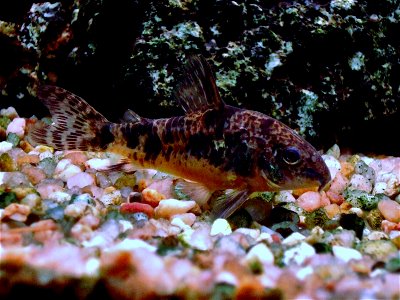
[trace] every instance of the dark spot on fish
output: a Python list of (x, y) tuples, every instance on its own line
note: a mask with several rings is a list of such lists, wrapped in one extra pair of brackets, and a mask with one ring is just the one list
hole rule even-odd
[(187, 144), (185, 149), (188, 154), (193, 156), (198, 159), (203, 158), (207, 159), (206, 155), (207, 155), (208, 151), (212, 146), (212, 139), (207, 135), (202, 132), (200, 132), (190, 136)]
[(233, 148), (233, 149), (230, 160), (231, 164), (231, 168), (240, 175), (243, 176), (248, 176), (252, 175), (253, 171), (253, 155), (254, 155), (253, 151), (245, 142), (241, 142), (240, 144)]
[(175, 118), (171, 118), (166, 121), (165, 126), (163, 133), (163, 142), (166, 144), (172, 144), (174, 141), (173, 130), (172, 126), (173, 120)]
[(145, 156), (145, 160), (149, 161), (150, 160), (154, 161), (158, 156), (160, 153), (162, 149), (162, 143), (157, 133), (157, 129), (154, 125), (153, 130), (149, 131), (144, 143), (144, 147), (143, 149), (146, 154)]
[(203, 121), (206, 128), (215, 127), (221, 117), (221, 112), (214, 109), (212, 109), (207, 111), (203, 114)]
[(100, 129), (99, 142), (101, 148), (103, 149), (107, 148), (108, 144), (112, 143), (113, 142), (115, 138), (111, 131), (111, 124), (106, 124)]
[(268, 118), (263, 118), (260, 125), (261, 132), (266, 133), (268, 133), (271, 129), (270, 130), (272, 123), (273, 125), (274, 121), (272, 118), (266, 117)]
[(210, 152), (208, 156), (208, 157), (210, 164), (216, 167), (217, 167), (223, 164), (225, 155), (225, 149), (223, 148), (218, 148), (213, 147)]
[(173, 150), (173, 147), (172, 146), (168, 146), (166, 151), (164, 151), (166, 152), (162, 154), (164, 155), (166, 161), (168, 162), (170, 159), (171, 154)]
[(138, 147), (139, 143), (139, 133), (136, 129), (137, 126), (132, 126), (132, 124), (128, 123), (127, 124), (123, 124), (123, 125), (121, 128), (122, 133), (126, 141), (128, 147), (132, 149), (134, 149)]

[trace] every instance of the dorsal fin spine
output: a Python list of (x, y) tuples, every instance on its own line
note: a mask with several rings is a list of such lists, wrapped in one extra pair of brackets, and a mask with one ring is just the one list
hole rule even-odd
[(201, 111), (209, 108), (222, 109), (224, 105), (217, 88), (214, 76), (211, 68), (203, 56), (190, 56), (184, 68), (184, 74), (183, 78), (175, 92), (175, 97), (181, 105), (185, 112), (189, 113), (197, 111)]

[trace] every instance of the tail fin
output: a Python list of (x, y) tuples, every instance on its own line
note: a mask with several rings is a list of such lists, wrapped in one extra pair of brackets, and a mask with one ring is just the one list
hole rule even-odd
[(29, 130), (27, 139), (32, 145), (41, 144), (52, 146), (55, 150), (76, 150), (97, 151), (105, 148), (114, 138), (110, 130), (111, 123), (102, 115), (81, 98), (64, 89), (54, 86), (41, 86), (38, 91), (38, 97), (47, 107), (52, 115), (53, 121), (53, 125), (47, 125), (42, 122), (38, 122)]

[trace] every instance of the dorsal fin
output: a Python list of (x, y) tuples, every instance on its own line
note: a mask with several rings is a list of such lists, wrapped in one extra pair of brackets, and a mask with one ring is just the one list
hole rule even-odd
[(203, 56), (190, 56), (186, 64), (185, 63), (183, 78), (175, 92), (175, 96), (186, 113), (202, 110), (209, 108), (214, 108), (221, 109), (224, 105), (217, 88), (214, 76), (210, 66)]

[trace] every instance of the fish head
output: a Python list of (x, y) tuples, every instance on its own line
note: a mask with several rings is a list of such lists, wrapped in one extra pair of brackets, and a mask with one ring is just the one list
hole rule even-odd
[(269, 137), (266, 149), (260, 156), (258, 164), (261, 177), (265, 180), (267, 185), (270, 190), (287, 190), (319, 186), (320, 191), (330, 182), (331, 178), (329, 170), (319, 152), (309, 143), (301, 137), (293, 130), (279, 121), (274, 120), (272, 128), (272, 132), (269, 132)]

